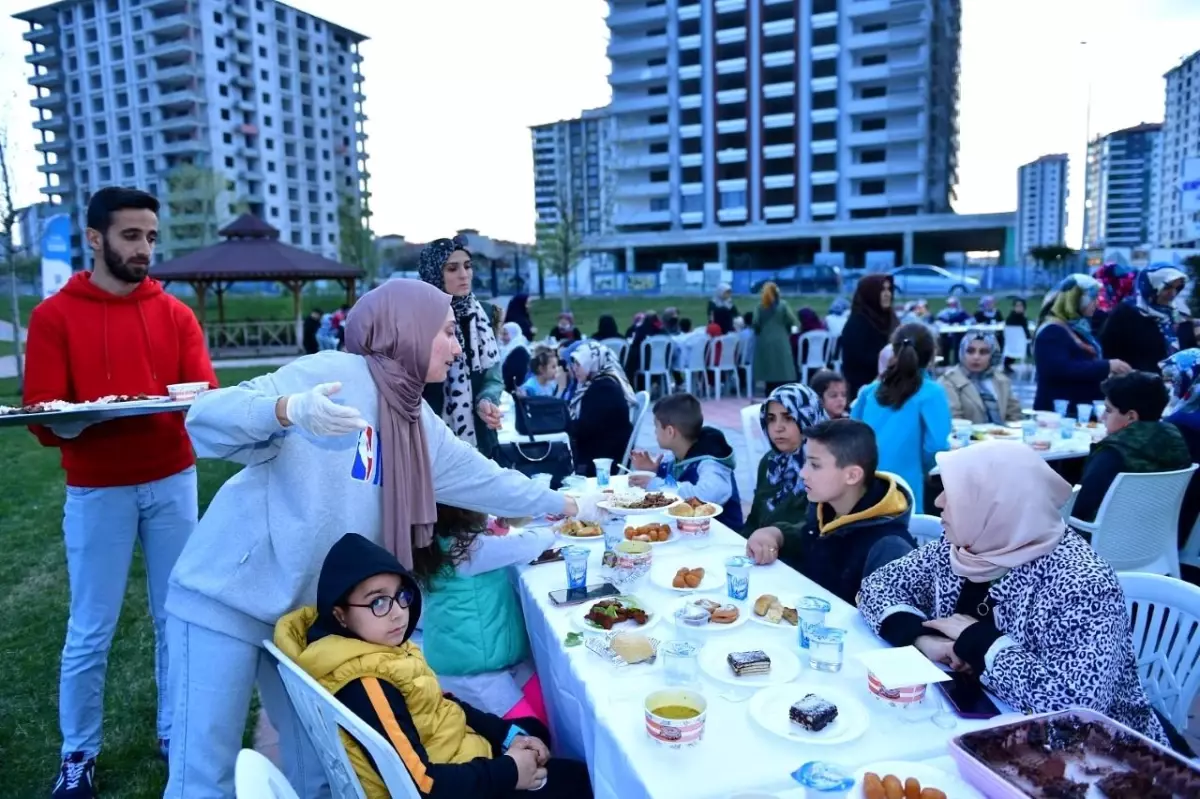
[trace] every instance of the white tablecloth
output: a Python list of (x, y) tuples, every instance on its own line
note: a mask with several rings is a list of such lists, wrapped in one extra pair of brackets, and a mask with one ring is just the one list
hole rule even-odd
[[(818, 759), (840, 763), (852, 769), (883, 760), (917, 761), (945, 755), (948, 738), (988, 724), (960, 719), (951, 731), (933, 725), (928, 709), (905, 714), (880, 704), (867, 690), (865, 669), (855, 656), (887, 645), (873, 634), (855, 610), (782, 563), (752, 569), (746, 614), (756, 596), (772, 592), (789, 604), (804, 595), (823, 596), (834, 605), (827, 624), (848, 629), (843, 670), (835, 675), (810, 670), (793, 627), (770, 628), (750, 621), (733, 629), (711, 633), (705, 645), (734, 651), (752, 649), (771, 643), (788, 646), (802, 661), (798, 682), (819, 692), (822, 686), (836, 686), (857, 695), (872, 716), (868, 731), (855, 741), (829, 747), (787, 741), (762, 729), (748, 714), (746, 701), (735, 702), (718, 695), (732, 690), (702, 675), (700, 689), (708, 701), (705, 737), (698, 747), (677, 751), (658, 748), (644, 731), (644, 696), (665, 686), (660, 663), (616, 668), (582, 646), (566, 648), (563, 643), (566, 633), (577, 630), (570, 618), (571, 608), (557, 608), (548, 601), (549, 591), (565, 588), (565, 568), (562, 562), (521, 569), (518, 585), (533, 652), (551, 719), (556, 753), (587, 760), (596, 796), (605, 799), (729, 797), (745, 790), (782, 791), (797, 787), (789, 774), (805, 762)], [(647, 580), (633, 592), (665, 616), (647, 634), (663, 641), (674, 638), (674, 626), (667, 618), (686, 597), (654, 586)], [(744, 539), (714, 521), (710, 547), (693, 553), (710, 561), (725, 553), (744, 551)], [(591, 544), (588, 583), (601, 583), (603, 542)], [(660, 560), (693, 554), (683, 542), (655, 547), (654, 557)], [(941, 700), (939, 691), (932, 689), (926, 704)]]
[(506, 392), (502, 395), (500, 406), (502, 414), (502, 427), (497, 432), (498, 440), (500, 444), (516, 442), (522, 443), (537, 442), (551, 442), (558, 441), (569, 442), (569, 435), (565, 433), (546, 434), (531, 437), (519, 435), (516, 430), (515, 421), (515, 403), (511, 395)]

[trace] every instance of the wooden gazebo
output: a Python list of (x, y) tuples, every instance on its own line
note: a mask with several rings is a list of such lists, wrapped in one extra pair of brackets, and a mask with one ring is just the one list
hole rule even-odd
[[(345, 289), (347, 304), (353, 303), (356, 295), (356, 282), (364, 276), (363, 271), (279, 241), (279, 230), (253, 215), (244, 214), (219, 231), (223, 241), (153, 267), (151, 275), (163, 283), (186, 282), (195, 290), (198, 302), (198, 319), (203, 327), (206, 322), (207, 299), (210, 293), (216, 295), (218, 324), (221, 329), (226, 327), (224, 294), (234, 282), (279, 282), (292, 293), (298, 345), (302, 310), (302, 290), (307, 283), (317, 280), (334, 280)], [(215, 342), (210, 336), (210, 345), (217, 349), (223, 348), (220, 335)]]

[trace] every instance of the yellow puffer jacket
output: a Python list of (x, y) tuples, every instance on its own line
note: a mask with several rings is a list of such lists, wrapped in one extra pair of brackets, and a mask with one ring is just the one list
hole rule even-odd
[[(458, 704), (444, 697), (435, 674), (428, 666), (420, 648), (408, 641), (397, 648), (339, 636), (326, 636), (309, 645), (307, 632), (317, 618), (316, 607), (305, 607), (288, 614), (276, 622), (274, 644), (332, 694), (357, 679), (372, 677), (390, 683), (402, 693), (430, 762), (437, 764), (461, 764), (480, 757), (493, 757), (491, 745), (467, 725), (464, 712)], [(389, 793), (361, 747), (343, 731), (343, 742), (368, 799), (388, 799)], [(427, 794), (433, 784), (419, 758), (393, 719), (388, 738), (396, 748), (418, 788)], [(371, 700), (386, 702), (380, 690)], [(386, 727), (390, 712), (380, 715)]]

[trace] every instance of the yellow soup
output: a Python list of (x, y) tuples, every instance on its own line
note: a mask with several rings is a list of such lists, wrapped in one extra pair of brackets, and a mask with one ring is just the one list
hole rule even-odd
[(699, 711), (694, 708), (680, 705), (668, 705), (658, 708), (652, 709), (651, 712), (659, 717), (670, 720), (684, 720), (696, 718), (700, 715)]

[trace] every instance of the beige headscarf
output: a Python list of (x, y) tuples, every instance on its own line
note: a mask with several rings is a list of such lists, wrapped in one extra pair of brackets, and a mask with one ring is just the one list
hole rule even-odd
[(432, 341), (447, 320), (451, 296), (422, 281), (398, 279), (388, 281), (364, 295), (351, 310), (346, 320), (345, 341), (347, 351), (364, 357), (379, 394), (379, 433), (384, 477), (382, 543), (407, 569), (413, 567), (413, 550), (431, 546), (437, 515), (431, 465), (420, 415)]
[(988, 582), (1004, 576), (1009, 570), (1052, 552), (1060, 542), (1066, 530), (1060, 511), (1072, 493), (1070, 485), (1027, 445), (1018, 442), (993, 440), (937, 455), (946, 497), (943, 519), (946, 537), (951, 544), (951, 567), (954, 573), (973, 582)]

